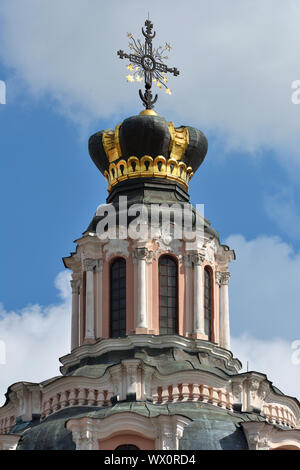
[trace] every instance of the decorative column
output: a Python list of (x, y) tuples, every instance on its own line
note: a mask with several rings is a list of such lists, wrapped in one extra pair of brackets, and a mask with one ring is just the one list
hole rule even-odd
[(25, 383), (21, 382), (14, 385), (13, 387), (15, 394), (13, 398), (14, 403), (17, 410), (16, 418), (20, 417), (22, 421), (32, 421), (32, 409), (31, 394), (28, 385)]
[(220, 342), (221, 346), (226, 349), (230, 350), (230, 332), (229, 309), (228, 283), (229, 282), (230, 274), (229, 272), (222, 272), (218, 271), (216, 274), (216, 280), (220, 287), (220, 302), (221, 310), (220, 308), (221, 320), (221, 327)]
[(169, 416), (161, 415), (153, 419), (153, 425), (155, 422), (156, 428), (156, 432), (157, 436), (156, 443), (156, 448), (163, 450), (178, 450), (180, 446), (180, 441), (183, 436), (185, 426), (190, 425), (192, 421), (188, 418), (178, 415)]
[(121, 401), (126, 399), (126, 395), (125, 393), (126, 387), (124, 383), (124, 379), (123, 368), (121, 364), (119, 364), (109, 369), (109, 370), (111, 381), (113, 388), (113, 393), (116, 398), (117, 401)]
[(103, 333), (103, 321), (102, 300), (102, 294), (103, 288), (102, 284), (103, 280), (102, 278), (103, 266), (103, 259), (98, 259), (97, 262), (96, 268), (97, 282), (96, 287), (97, 285), (96, 292), (96, 317), (97, 321), (96, 330), (96, 337), (102, 337)]
[(160, 415), (157, 419), (159, 424), (157, 432), (157, 448), (163, 450), (176, 450), (176, 426), (174, 427), (173, 421), (171, 416)]
[(146, 276), (146, 260), (151, 256), (151, 252), (147, 248), (143, 247), (135, 248), (135, 257), (137, 260), (137, 293), (138, 297), (137, 308), (137, 320), (136, 329), (148, 329), (147, 318), (147, 299)]
[(94, 428), (94, 422), (90, 419), (85, 417), (80, 419), (72, 419), (68, 420), (67, 425), (67, 429), (72, 432), (72, 438), (76, 445), (76, 450), (98, 450), (98, 442), (96, 430)]
[(197, 335), (204, 335), (204, 300), (203, 283), (202, 266), (205, 258), (203, 254), (195, 253), (192, 258), (194, 266), (194, 333), (197, 337)]
[[(275, 447), (281, 447), (285, 440), (285, 433), (289, 433), (291, 431), (285, 431), (281, 430), (279, 431), (271, 425), (264, 422), (248, 422), (246, 423), (241, 423), (241, 425), (247, 440), (249, 450), (269, 450), (273, 447), (272, 444), (273, 438), (276, 443)], [(278, 435), (280, 431), (280, 438)]]
[(126, 399), (130, 401), (139, 400), (140, 398), (141, 384), (139, 378), (140, 378), (139, 369), (141, 361), (137, 359), (129, 359), (127, 360), (123, 360), (121, 364), (125, 367), (126, 385)]
[(92, 259), (85, 259), (84, 262), (84, 266), (86, 270), (86, 305), (85, 340), (91, 340), (95, 339), (95, 332), (94, 309), (94, 269), (96, 265), (96, 261)]
[(141, 367), (142, 367), (142, 394), (141, 399), (146, 401), (147, 400), (153, 401), (152, 395), (151, 390), (152, 392), (152, 379), (154, 372), (153, 368), (148, 366), (143, 363)]
[(75, 348), (79, 346), (79, 295), (80, 281), (76, 279), (77, 280), (71, 280), (72, 296), (72, 310), (71, 331), (71, 351)]
[(193, 273), (194, 275), (192, 259), (193, 255), (188, 253), (184, 255), (185, 279), (185, 288), (186, 292), (184, 309), (185, 307), (185, 317), (186, 321), (185, 326), (185, 335), (188, 337), (193, 337), (194, 327), (194, 311), (193, 288)]

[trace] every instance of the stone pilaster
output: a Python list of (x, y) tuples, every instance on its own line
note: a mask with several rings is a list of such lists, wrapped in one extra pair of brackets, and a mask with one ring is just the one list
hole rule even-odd
[(77, 279), (73, 279), (72, 281), (71, 279), (72, 297), (72, 309), (71, 332), (71, 351), (77, 347), (79, 346), (79, 301), (80, 285), (80, 281)]
[(194, 268), (194, 333), (195, 337), (199, 338), (203, 338), (204, 334), (204, 305), (203, 278), (202, 269), (203, 263), (205, 259), (204, 255), (200, 253), (196, 253), (192, 255), (192, 260)]
[(137, 316), (136, 333), (146, 333), (148, 328), (147, 309), (147, 291), (146, 268), (146, 262), (150, 261), (152, 256), (152, 252), (145, 247), (137, 247), (134, 252), (134, 257), (137, 261), (137, 312)]
[(103, 335), (103, 309), (102, 305), (103, 287), (103, 259), (97, 259), (95, 271), (96, 271), (96, 297), (95, 295), (96, 301), (96, 322), (97, 322), (95, 327), (96, 337), (100, 337), (100, 339)]
[(85, 340), (90, 341), (95, 339), (95, 322), (94, 315), (95, 317), (94, 306), (94, 270), (96, 266), (96, 260), (92, 259), (84, 259), (84, 267), (86, 271), (86, 312), (85, 335)]
[(221, 319), (220, 345), (226, 349), (230, 350), (230, 330), (229, 307), (228, 284), (229, 283), (230, 273), (229, 272), (225, 272), (218, 271), (216, 274), (216, 280), (220, 287)]
[(141, 361), (136, 359), (126, 360), (122, 361), (122, 365), (123, 365), (125, 369), (126, 379), (126, 398), (130, 400), (140, 399), (140, 392), (141, 386), (140, 388), (139, 372), (139, 368)]

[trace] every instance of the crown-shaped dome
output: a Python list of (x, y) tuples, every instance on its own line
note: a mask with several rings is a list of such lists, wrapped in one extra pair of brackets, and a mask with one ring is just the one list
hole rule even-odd
[(153, 111), (145, 110), (141, 114), (127, 118), (113, 130), (109, 129), (92, 135), (89, 140), (89, 152), (95, 164), (105, 177), (109, 186), (109, 190), (120, 182), (134, 178), (164, 178), (175, 181), (183, 186), (187, 191), (189, 181), (204, 159), (207, 152), (208, 144), (205, 135), (197, 129), (187, 126), (182, 126), (175, 128), (173, 122), (168, 122)]

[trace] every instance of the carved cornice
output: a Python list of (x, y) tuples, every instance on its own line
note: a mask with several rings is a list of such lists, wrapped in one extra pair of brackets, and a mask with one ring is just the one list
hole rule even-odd
[(221, 267), (225, 270), (229, 262), (231, 262), (236, 259), (234, 250), (230, 250), (228, 246), (226, 245), (220, 245), (218, 248), (216, 255), (216, 260), (219, 266), (223, 266)]
[(78, 248), (76, 248), (76, 252), (75, 253), (71, 253), (70, 256), (66, 257), (63, 258), (63, 261), (66, 268), (73, 270), (73, 272), (80, 272), (81, 268), (81, 260), (80, 255), (78, 252)]
[(96, 259), (102, 256), (102, 252), (103, 242), (99, 238), (96, 233), (86, 232), (83, 237), (74, 241), (78, 244), (77, 251), (81, 258), (81, 260), (86, 259)]
[(173, 238), (172, 236), (164, 236), (163, 233), (160, 237), (156, 237), (153, 241), (157, 244), (158, 249), (154, 251), (154, 258), (157, 259), (158, 255), (162, 253), (166, 253), (169, 252), (175, 255), (180, 259), (182, 258), (181, 249), (182, 245), (182, 241), (178, 239)]
[(118, 239), (112, 239), (107, 242), (104, 246), (104, 250), (107, 260), (110, 256), (115, 255), (120, 255), (125, 257), (129, 257), (129, 241), (124, 239), (120, 239), (116, 238)]
[(219, 346), (204, 340), (189, 338), (177, 335), (152, 335), (148, 334), (144, 335), (140, 334), (138, 335), (129, 335), (123, 338), (109, 339), (101, 339), (92, 344), (86, 344), (74, 349), (71, 354), (61, 357), (60, 361), (63, 365), (60, 370), (64, 374), (68, 367), (75, 365), (80, 362), (81, 358), (88, 356), (92, 357), (96, 357), (107, 352), (115, 351), (134, 348), (136, 346), (141, 346), (157, 348), (166, 347), (173, 347), (177, 349), (183, 349), (187, 351), (199, 352), (203, 353), (205, 352), (216, 359), (222, 360), (228, 369), (236, 373), (240, 370), (242, 366), (239, 360), (233, 357), (232, 353)]

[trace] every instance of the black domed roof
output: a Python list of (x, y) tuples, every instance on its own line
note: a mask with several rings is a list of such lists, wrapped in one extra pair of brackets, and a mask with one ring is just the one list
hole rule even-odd
[(165, 156), (168, 155), (171, 137), (170, 135), (167, 121), (163, 117), (157, 116), (137, 115), (125, 119), (120, 127), (119, 133), (119, 137), (122, 154), (122, 158), (128, 159), (131, 155), (140, 158), (146, 155), (154, 157), (161, 155)]
[[(98, 132), (89, 138), (89, 153), (96, 166), (105, 176), (110, 185), (124, 180), (131, 170), (130, 178), (137, 178), (149, 176), (144, 172), (148, 172), (149, 164), (152, 170), (151, 177), (162, 176), (160, 166), (155, 167), (156, 164), (165, 166), (164, 176), (174, 180), (178, 179), (185, 187), (206, 156), (208, 145), (205, 135), (198, 129), (188, 126), (174, 127), (173, 123), (167, 121), (162, 117), (153, 112), (148, 113), (145, 111), (138, 115), (127, 118), (114, 130), (110, 129)], [(150, 157), (148, 163), (142, 171), (145, 156)], [(135, 170), (136, 164), (141, 166), (140, 174)], [(135, 158), (133, 168), (129, 167), (134, 156)], [(159, 156), (164, 158), (159, 160)], [(176, 166), (175, 171), (172, 166)]]

